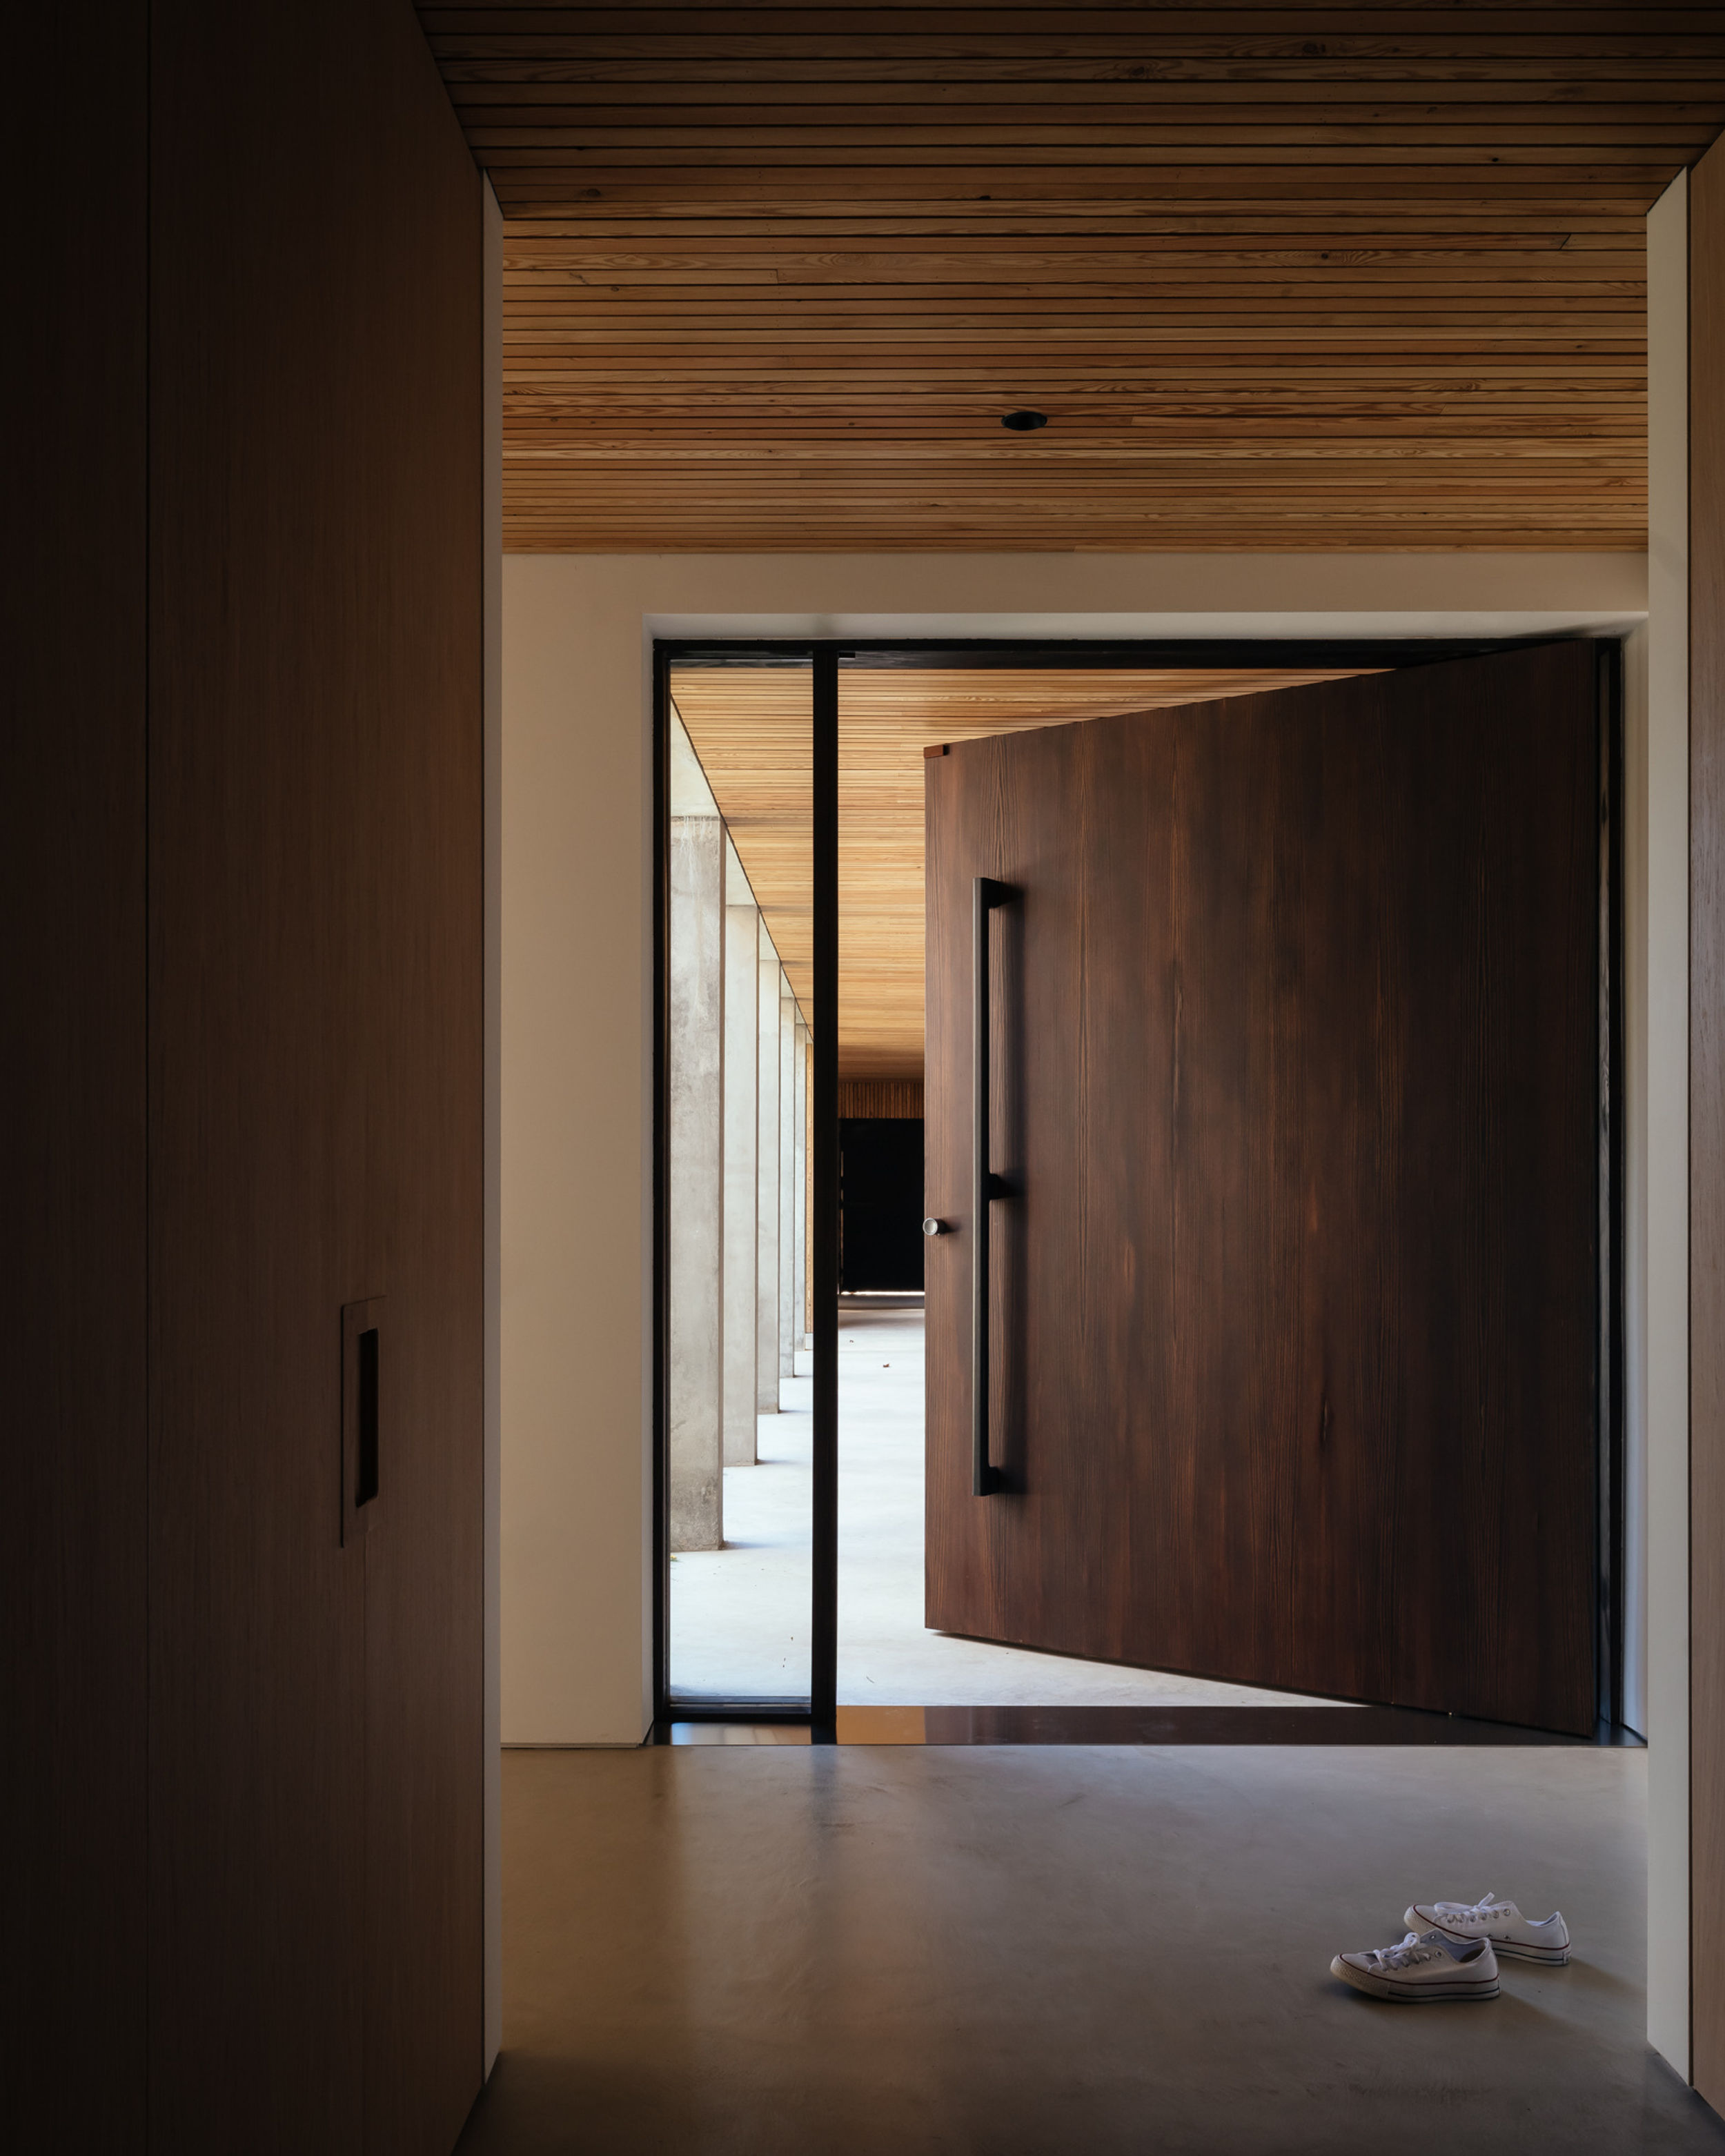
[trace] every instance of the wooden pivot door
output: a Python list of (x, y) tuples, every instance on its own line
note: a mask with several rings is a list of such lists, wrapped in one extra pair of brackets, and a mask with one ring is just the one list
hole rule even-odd
[[(970, 742), (927, 762), (927, 1211), (952, 1229), (927, 1243), (927, 1624), (941, 1630), (1076, 1656), (1584, 1732), (1594, 1726), (1599, 1306), (1599, 726), (1594, 648), (1569, 643)], [(988, 1129), (985, 1237), (978, 1235), (978, 1117)]]

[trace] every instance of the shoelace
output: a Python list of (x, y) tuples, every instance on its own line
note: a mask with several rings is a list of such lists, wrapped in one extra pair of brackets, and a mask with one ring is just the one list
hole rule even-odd
[(1507, 1905), (1497, 1905), (1494, 1893), (1489, 1891), (1474, 1905), (1444, 1904), (1445, 1913), (1453, 1918), (1458, 1918), (1464, 1922), (1478, 1922), (1483, 1923), (1492, 1915), (1503, 1912)]
[[(1399, 1969), (1406, 1966), (1414, 1957), (1413, 1950), (1420, 1947), (1421, 1935), (1409, 1930), (1398, 1945), (1373, 1950), (1373, 1958), (1381, 1968)], [(1423, 1951), (1417, 1958), (1423, 1960), (1427, 1956)]]

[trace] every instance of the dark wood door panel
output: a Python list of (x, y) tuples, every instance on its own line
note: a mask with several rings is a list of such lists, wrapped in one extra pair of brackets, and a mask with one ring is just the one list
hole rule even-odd
[[(152, 2141), (168, 2149), (439, 2154), (453, 2144), (481, 2077), (481, 304), (479, 185), (410, 12), (324, 0), (286, 18), (176, 0), (153, 11), (151, 891)], [(367, 1534), (341, 1543), (341, 1310), (373, 1296), (382, 1301), (379, 1500)], [(335, 38), (345, 59), (332, 72), (316, 56)]]
[[(1571, 644), (967, 745), (928, 763), (928, 1208), (961, 1226), (929, 1250), (928, 1620), (945, 1628), (1108, 1659), (1566, 1727), (1591, 1727), (1596, 1270), (1597, 742), (1591, 650)], [(995, 1166), (1015, 1193), (993, 1208), (996, 1454), (1009, 1485), (998, 1498), (968, 1494), (969, 879), (995, 875), (1024, 894), (999, 916), (993, 952)]]
[(1448, 1707), (1432, 1673), (1450, 1666), (1466, 1675), (1481, 1712), (1584, 1730), (1592, 1723), (1596, 1518), (1598, 1280), (1599, 755), (1588, 648), (1566, 645), (1468, 665), (1488, 693), (1454, 701), (1442, 669), (1399, 680), (1396, 704), (1409, 747), (1399, 860), (1403, 1057), (1396, 1203), (1403, 1396), (1396, 1491), (1397, 1570), (1417, 1550), (1409, 1591), (1397, 1593), (1399, 1698)]

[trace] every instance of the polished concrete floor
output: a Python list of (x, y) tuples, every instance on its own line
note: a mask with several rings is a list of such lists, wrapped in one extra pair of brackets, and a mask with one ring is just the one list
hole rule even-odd
[[(1725, 2151), (1725, 2128), (1644, 2046), (1645, 1753), (1608, 1750), (762, 1747), (506, 1754), (504, 2054), (460, 2147), (470, 2156), (674, 2151), (783, 2156), (992, 2156), (1427, 2148), (1479, 2152)], [(1328, 1977), (1332, 1953), (1397, 1937), (1408, 1900), (1491, 1890), (1566, 1912), (1577, 1946), (1567, 1970), (1508, 1967), (1497, 2002), (1421, 2010), (1370, 2003)]]
[[(1007, 1647), (930, 1631), (924, 1625), (924, 1327), (922, 1310), (843, 1305), (839, 1322), (839, 1699), (846, 1705), (1281, 1705), (1291, 1696), (1171, 1673), (1132, 1669)], [(782, 1412), (759, 1418), (758, 1464), (724, 1471), (725, 1548), (675, 1555), (670, 1567), (670, 1661), (673, 1691), (685, 1697), (762, 1698), (807, 1693), (810, 1592), (809, 1526), (812, 1495), (812, 1379), (782, 1380)]]

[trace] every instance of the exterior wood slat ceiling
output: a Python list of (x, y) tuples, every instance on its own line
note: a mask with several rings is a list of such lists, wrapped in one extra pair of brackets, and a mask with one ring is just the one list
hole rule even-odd
[[(1645, 542), (1644, 214), (1660, 191), (1725, 127), (1725, 7), (1451, 6), (1029, 8), (999, 0), (986, 7), (421, 8), (422, 18), (474, 150), (506, 213), (506, 538), (513, 549), (1637, 547)], [(1002, 413), (1027, 404), (1050, 415), (1039, 434), (1004, 433)]]

